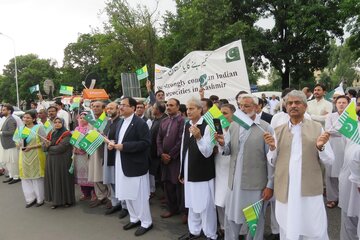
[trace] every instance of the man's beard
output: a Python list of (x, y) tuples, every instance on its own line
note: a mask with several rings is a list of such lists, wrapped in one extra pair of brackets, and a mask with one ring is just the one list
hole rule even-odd
[(246, 113), (246, 115), (250, 117), (250, 118), (254, 116), (256, 113), (257, 112), (253, 111), (250, 113)]

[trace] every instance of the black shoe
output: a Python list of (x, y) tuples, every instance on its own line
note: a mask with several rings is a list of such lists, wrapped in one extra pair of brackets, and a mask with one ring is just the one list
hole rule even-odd
[(122, 210), (122, 208), (121, 204), (117, 204), (119, 205), (114, 206), (111, 208), (107, 210), (106, 209), (105, 215), (109, 215), (121, 210)]
[(14, 179), (12, 178), (8, 178), (8, 179), (3, 181), (3, 183), (8, 183), (12, 181)]
[(128, 214), (128, 210), (126, 209), (121, 209), (121, 210), (118, 217), (120, 218), (118, 219), (122, 219), (125, 218)]
[(40, 203), (36, 203), (35, 206), (35, 207), (39, 207), (43, 205), (44, 205), (44, 201)]
[(11, 181), (7, 183), (9, 184), (13, 184), (17, 183), (21, 181), (21, 179), (14, 179)]
[(194, 235), (189, 232), (190, 233), (187, 233), (178, 238), (178, 240), (190, 240), (197, 239), (201, 237), (201, 235)]
[(139, 221), (135, 223), (131, 222), (130, 222), (123, 226), (124, 231), (125, 230), (128, 230), (134, 228), (138, 226), (140, 226), (141, 222)]
[(265, 240), (280, 240), (280, 238), (279, 234), (271, 234), (265, 238), (267, 239)]
[(153, 228), (153, 224), (152, 224), (147, 228), (145, 228), (141, 226), (135, 231), (135, 236), (139, 236), (143, 235), (147, 232)]
[(36, 200), (37, 202), (36, 198), (34, 201), (28, 204), (26, 204), (25, 208), (29, 208), (36, 204)]

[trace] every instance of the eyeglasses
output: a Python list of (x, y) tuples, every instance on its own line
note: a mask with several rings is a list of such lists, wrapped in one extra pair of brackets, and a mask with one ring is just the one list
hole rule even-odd
[(119, 107), (130, 107), (130, 105), (126, 104), (119, 104)]

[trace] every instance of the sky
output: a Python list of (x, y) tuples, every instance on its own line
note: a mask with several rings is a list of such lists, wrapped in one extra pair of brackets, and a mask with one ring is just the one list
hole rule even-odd
[[(0, 0), (0, 33), (4, 34), (0, 36), (0, 73), (14, 56), (24, 55), (32, 53), (36, 54), (43, 59), (53, 59), (58, 62), (58, 66), (62, 66), (63, 52), (66, 47), (69, 43), (76, 42), (79, 34), (90, 33), (93, 28), (102, 28), (103, 24), (106, 20), (106, 15), (100, 12), (106, 7), (106, 0)], [(167, 10), (175, 12), (175, 0), (159, 0), (158, 12), (161, 16)], [(156, 8), (156, 0), (128, 0), (131, 6), (135, 7), (139, 4), (147, 6), (151, 11)]]

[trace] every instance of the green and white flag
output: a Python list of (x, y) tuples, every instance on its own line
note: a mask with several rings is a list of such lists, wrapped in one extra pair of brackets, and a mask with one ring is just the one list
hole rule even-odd
[(86, 136), (77, 130), (74, 130), (72, 133), (72, 135), (70, 139), (70, 144), (77, 148), (80, 148), (79, 144), (81, 141), (81, 140)]
[(81, 97), (74, 97), (72, 100), (72, 102), (70, 106), (70, 110), (72, 110), (76, 108), (79, 108), (80, 106)]
[(210, 129), (211, 142), (214, 144), (216, 143), (215, 137), (214, 135), (216, 131), (213, 121), (213, 117), (209, 111), (207, 112), (202, 116), (205, 121), (209, 127)]
[(237, 123), (241, 126), (247, 130), (250, 129), (251, 125), (253, 124), (253, 120), (243, 112), (241, 110), (237, 109), (233, 115), (232, 120)]
[(35, 92), (39, 92), (40, 91), (39, 84), (32, 86), (29, 88), (31, 94)]
[(79, 143), (80, 148), (87, 152), (91, 156), (104, 141), (104, 137), (98, 132), (94, 130), (90, 130), (85, 136)]
[(95, 125), (97, 120), (96, 120), (92, 111), (90, 113), (85, 115), (84, 117), (84, 121), (85, 119), (89, 124), (93, 126)]
[(48, 133), (52, 131), (53, 127), (48, 119), (43, 125), (45, 130), (46, 135), (50, 134)]
[(324, 98), (328, 101), (332, 103), (333, 101), (333, 95), (336, 93), (338, 93), (342, 95), (346, 95), (345, 94), (343, 87), (343, 83), (341, 82), (338, 87), (327, 93), (326, 94)]
[(341, 127), (338, 131), (343, 135), (348, 138), (354, 142), (358, 144), (360, 144), (360, 136), (358, 128), (358, 118), (356, 112), (356, 108), (355, 103), (356, 102), (352, 101), (350, 103), (340, 116), (338, 120), (338, 121), (341, 125)]
[(73, 93), (73, 87), (69, 86), (67, 86), (61, 85), (60, 88), (60, 94), (68, 95), (72, 95)]
[(250, 235), (253, 237), (254, 237), (256, 233), (257, 225), (262, 208), (263, 202), (262, 198), (261, 200), (243, 209), (243, 212), (247, 223), (249, 228)]
[(147, 65), (146, 65), (141, 68), (136, 70), (137, 79), (139, 80), (139, 81), (148, 77), (148, 72)]
[(96, 122), (93, 126), (99, 130), (99, 131), (103, 131), (104, 130), (106, 125), (107, 125), (107, 117), (104, 111), (100, 116), (96, 121)]

